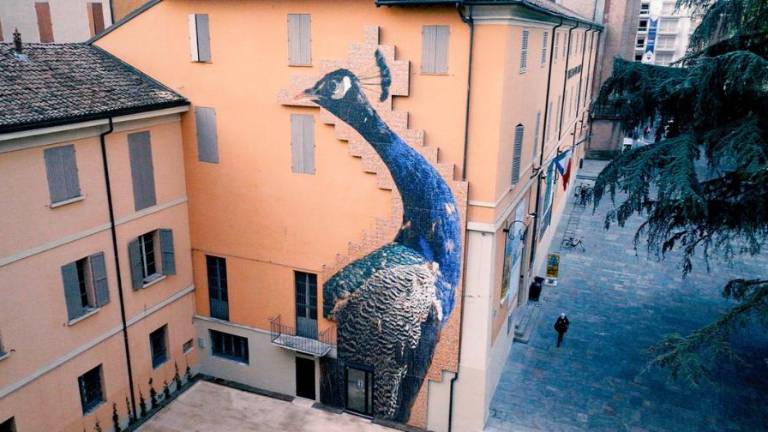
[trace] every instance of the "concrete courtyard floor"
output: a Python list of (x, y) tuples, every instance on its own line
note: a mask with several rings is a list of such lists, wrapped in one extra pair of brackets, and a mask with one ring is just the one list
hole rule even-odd
[(291, 403), (234, 389), (205, 381), (199, 381), (139, 428), (139, 432), (208, 432), (215, 431), (238, 432), (322, 432), (330, 431), (349, 432), (391, 432), (392, 429), (373, 424), (368, 420), (348, 414), (335, 414), (311, 407), (313, 401), (297, 398)]
[[(606, 199), (594, 215), (589, 207), (580, 217), (577, 232), (585, 244), (585, 249), (561, 249), (560, 277), (557, 287), (545, 287), (540, 305), (542, 309), (528, 344), (514, 343), (492, 401), (487, 431), (664, 431), (685, 432), (768, 431), (768, 373), (762, 359), (767, 358), (765, 331), (754, 326), (735, 339), (736, 345), (754, 367), (721, 366), (712, 382), (693, 387), (685, 382), (672, 380), (664, 370), (654, 369), (641, 373), (650, 358), (648, 348), (671, 332), (686, 334), (712, 321), (733, 304), (721, 296), (722, 287), (730, 278), (766, 276), (767, 256), (739, 258), (733, 266), (715, 262), (709, 274), (703, 262), (695, 262), (693, 273), (685, 279), (681, 278), (679, 254), (671, 253), (663, 263), (649, 257), (642, 245), (636, 253), (633, 247), (633, 236), (641, 218), (634, 219), (623, 228), (614, 226), (606, 232), (603, 225), (605, 213), (612, 207)], [(556, 349), (553, 324), (559, 312), (567, 312), (571, 324), (562, 347)], [(573, 204), (572, 198), (558, 227), (551, 251), (558, 251)], [(575, 182), (580, 183), (600, 169), (588, 162)]]

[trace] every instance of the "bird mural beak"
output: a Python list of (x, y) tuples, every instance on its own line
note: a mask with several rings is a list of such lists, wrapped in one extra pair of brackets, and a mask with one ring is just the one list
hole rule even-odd
[(301, 92), (300, 92), (293, 97), (294, 102), (295, 101), (299, 101), (306, 100), (314, 101), (316, 95), (312, 88), (308, 88)]

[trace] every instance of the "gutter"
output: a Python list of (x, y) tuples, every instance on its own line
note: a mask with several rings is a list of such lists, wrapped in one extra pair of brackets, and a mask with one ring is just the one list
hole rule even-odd
[(127, 323), (121, 273), (120, 263), (118, 249), (116, 227), (113, 202), (106, 147), (106, 135), (111, 134), (114, 130), (113, 118), (110, 116), (108, 130), (100, 134), (100, 145), (102, 161), (103, 166), (108, 209), (110, 222), (110, 229), (117, 283), (120, 309), (123, 338), (131, 402), (131, 411), (128, 416), (133, 420), (136, 418), (136, 402), (131, 359), (128, 334), (128, 327)]
[[(534, 175), (537, 179), (534, 214), (532, 225), (532, 234), (531, 251), (529, 259), (529, 274), (535, 260), (537, 241), (537, 233), (540, 208), (539, 208), (541, 192), (541, 176), (544, 160), (544, 153), (545, 151), (549, 113), (551, 87), (552, 69), (554, 54), (554, 45), (557, 29), (563, 25), (563, 20), (561, 17), (560, 23), (553, 27), (550, 43), (550, 53), (546, 91), (544, 103), (545, 107), (544, 114), (544, 119), (541, 136), (541, 146), (539, 154), (539, 165), (538, 170)], [(567, 72), (567, 57), (566, 59), (566, 74)]]
[(578, 21), (575, 26), (570, 28), (568, 32), (567, 56), (565, 60), (565, 71), (563, 81), (563, 90), (561, 94), (563, 99), (561, 104), (559, 116), (558, 135), (558, 143), (562, 137), (562, 126), (563, 124), (565, 107), (567, 103), (565, 99), (565, 94), (568, 78), (569, 62), (571, 49), (572, 35), (573, 30), (579, 27)]
[[(582, 69), (579, 73), (578, 91), (576, 108), (578, 113), (580, 109), (581, 105), (581, 96), (583, 92), (582, 86), (582, 82), (584, 73), (583, 69), (586, 50), (583, 48), (582, 53), (581, 65)], [(585, 32), (583, 42), (585, 48), (586, 45), (586, 39), (587, 33), (593, 31), (592, 27), (590, 25)], [(580, 120), (579, 131), (579, 136), (583, 128), (583, 116)], [(576, 136), (575, 129), (574, 132), (573, 145), (575, 145)], [(592, 52), (592, 46), (590, 49), (590, 56)], [(588, 73), (589, 71), (589, 65), (588, 67)]]
[[(468, 143), (471, 91), (472, 63), (474, 39), (474, 22), (472, 16), (472, 6), (468, 6), (468, 15), (465, 16), (462, 12), (461, 5), (457, 3), (457, 11), (462, 21), (468, 25), (469, 29), (469, 44), (468, 61), (467, 92), (465, 118), (464, 142), (462, 168), (462, 181), (466, 181)], [(459, 379), (463, 331), (464, 305), (465, 296), (463, 288), (460, 301), (459, 334), (457, 354), (457, 368), (456, 372), (450, 381), (450, 389), (448, 417), (448, 432), (452, 432), (455, 382)], [(466, 276), (467, 248), (465, 243), (464, 248), (464, 254), (462, 262), (462, 284)]]

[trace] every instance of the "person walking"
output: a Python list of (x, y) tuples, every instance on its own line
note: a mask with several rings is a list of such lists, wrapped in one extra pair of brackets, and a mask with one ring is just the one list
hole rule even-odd
[(559, 348), (563, 340), (564, 336), (567, 331), (569, 327), (569, 320), (564, 312), (559, 316), (554, 325), (554, 328), (558, 334), (557, 343), (557, 347)]

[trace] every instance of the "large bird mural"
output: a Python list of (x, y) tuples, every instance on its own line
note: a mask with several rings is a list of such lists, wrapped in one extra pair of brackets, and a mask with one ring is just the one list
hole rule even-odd
[[(456, 290), (460, 276), (461, 233), (460, 216), (453, 194), (441, 175), (425, 158), (412, 148), (382, 120), (364, 93), (370, 90), (370, 77), (358, 77), (348, 69), (339, 69), (329, 73), (303, 92), (302, 96), (321, 106), (357, 131), (376, 151), (391, 174), (403, 202), (403, 218), (401, 228), (393, 241), (342, 268), (324, 284), (324, 313), (337, 321), (338, 362), (342, 365), (354, 365), (369, 368), (373, 371), (373, 416), (406, 423), (410, 415), (410, 410), (432, 360), (441, 329), (454, 308)], [(381, 53), (377, 49), (375, 56), (378, 72), (375, 78), (380, 101), (386, 100), (391, 79), (389, 70)], [(336, 372), (337, 389), (343, 388), (343, 374)]]

